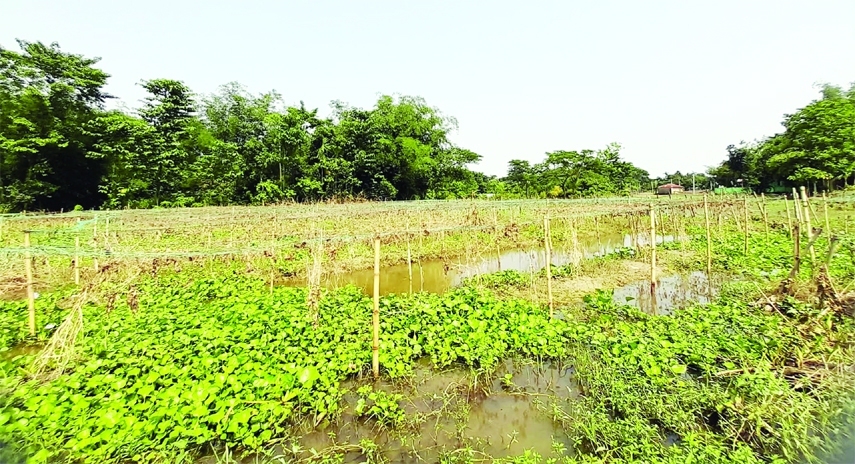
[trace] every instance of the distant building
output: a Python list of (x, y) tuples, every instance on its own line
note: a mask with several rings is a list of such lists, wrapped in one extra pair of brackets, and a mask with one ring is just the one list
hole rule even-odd
[(657, 188), (657, 195), (669, 195), (681, 193), (685, 190), (683, 186), (676, 184), (671, 183), (662, 185)]

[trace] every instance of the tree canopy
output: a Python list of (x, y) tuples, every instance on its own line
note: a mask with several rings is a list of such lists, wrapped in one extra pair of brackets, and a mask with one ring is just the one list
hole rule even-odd
[(821, 89), (821, 97), (792, 114), (785, 115), (782, 124), (784, 128), (783, 132), (759, 141), (729, 146), (727, 159), (709, 171), (719, 184), (729, 186), (742, 185), (762, 191), (774, 186), (789, 187), (806, 184), (831, 189), (837, 186), (846, 186), (855, 174), (855, 83), (847, 91), (840, 87), (825, 84)]
[(332, 117), (320, 118), (316, 109), (287, 106), (276, 91), (254, 96), (237, 83), (228, 83), (211, 95), (196, 95), (184, 82), (168, 79), (143, 80), (140, 84), (149, 95), (135, 112), (107, 111), (103, 103), (110, 98), (103, 90), (109, 75), (97, 67), (98, 59), (64, 52), (57, 44), (19, 41), (20, 52), (0, 48), (0, 210), (114, 207), (239, 204), (343, 198), (389, 199), (450, 198), (471, 196), (483, 186), (483, 175), (467, 168), (482, 157), (451, 142), (449, 135), (458, 128), (456, 121), (418, 97), (382, 95), (371, 109), (356, 108), (337, 101), (332, 103)]
[(582, 197), (616, 195), (627, 195), (644, 189), (649, 181), (649, 173), (620, 158), (620, 145), (613, 143), (601, 150), (557, 151), (546, 153), (545, 161), (533, 165), (526, 160), (510, 160), (508, 168), (508, 175), (504, 180), (511, 190), (526, 196), (573, 197)]

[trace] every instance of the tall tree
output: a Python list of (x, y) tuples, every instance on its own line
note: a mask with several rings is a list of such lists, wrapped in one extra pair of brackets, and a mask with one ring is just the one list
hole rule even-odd
[(58, 209), (79, 203), (85, 206), (97, 206), (103, 199), (97, 188), (103, 169), (101, 161), (87, 156), (92, 141), (83, 129), (86, 124), (100, 114), (106, 99), (111, 97), (102, 90), (109, 75), (93, 66), (100, 60), (62, 52), (58, 44), (46, 45), (40, 42), (18, 41), (21, 53), (0, 48), (0, 90), (2, 113), (0, 117), (0, 197), (7, 208), (15, 209), (36, 208)]

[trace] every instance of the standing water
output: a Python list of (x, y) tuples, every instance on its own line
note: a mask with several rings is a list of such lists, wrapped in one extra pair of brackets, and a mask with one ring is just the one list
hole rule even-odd
[[(531, 251), (515, 250), (507, 250), (501, 253), (499, 257), (483, 255), (473, 258), (461, 258), (456, 262), (437, 259), (431, 260), (423, 260), (420, 266), (417, 260), (413, 260), (412, 269), (413, 280), (412, 287), (414, 292), (424, 291), (434, 293), (444, 293), (467, 278), (477, 275), (507, 270), (513, 270), (521, 272), (538, 271), (545, 267), (546, 257), (544, 249), (540, 248)], [(569, 264), (578, 259), (587, 259), (612, 253), (622, 248), (634, 246), (632, 235), (607, 235), (598, 240), (580, 241), (576, 251), (569, 246), (556, 247), (552, 251), (552, 264), (558, 266)], [(409, 293), (410, 288), (408, 264), (400, 264), (382, 268), (380, 276), (380, 295)], [(373, 293), (373, 268), (326, 276), (321, 283), (325, 288), (336, 288), (348, 285), (356, 285), (369, 295)], [(671, 242), (676, 239), (671, 235), (657, 236), (657, 243)], [(638, 236), (635, 241), (640, 247), (650, 242), (648, 236)], [(306, 286), (305, 280), (294, 279), (285, 284), (293, 286)]]

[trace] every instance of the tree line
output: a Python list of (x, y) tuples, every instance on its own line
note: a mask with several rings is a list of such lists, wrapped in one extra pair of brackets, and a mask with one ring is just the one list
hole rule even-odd
[(355, 108), (336, 100), (329, 118), (318, 117), (317, 110), (284, 105), (282, 97), (275, 91), (253, 96), (237, 83), (226, 84), (213, 95), (197, 96), (180, 80), (154, 79), (141, 82), (148, 96), (136, 112), (104, 109), (111, 96), (103, 90), (109, 75), (96, 67), (99, 59), (63, 52), (57, 44), (19, 41), (20, 52), (0, 48), (0, 208), (5, 210), (107, 207), (111, 208), (269, 203), (288, 200), (313, 201), (333, 198), (402, 199), (467, 197), (482, 189), (488, 177), (466, 168), (481, 156), (449, 142), (449, 134), (456, 129), (456, 121), (417, 97), (381, 96), (372, 109)]
[(778, 190), (785, 191), (804, 184), (815, 190), (830, 190), (855, 185), (855, 82), (848, 89), (826, 84), (821, 87), (821, 97), (793, 113), (785, 115), (782, 123), (784, 131), (773, 136), (748, 143), (744, 142), (727, 147), (727, 159), (708, 172), (718, 183), (728, 186), (741, 186), (760, 191)]
[(633, 194), (669, 182), (702, 189), (717, 185), (750, 187), (758, 190), (812, 183), (828, 189), (855, 183), (855, 84), (847, 90), (826, 84), (821, 98), (783, 119), (784, 132), (759, 141), (728, 146), (726, 160), (706, 173), (675, 173), (653, 178), (644, 170), (622, 159), (616, 142), (598, 150), (549, 151), (540, 164), (518, 159), (510, 161), (506, 177), (488, 176), (468, 168), (482, 156), (450, 142), (450, 134), (458, 128), (455, 119), (430, 106), (420, 97), (382, 95), (371, 109), (358, 108), (334, 100), (330, 117), (318, 117), (318, 109), (287, 105), (276, 91), (253, 95), (237, 83), (228, 83), (211, 95), (197, 95), (182, 82), (165, 78), (141, 81), (147, 96), (134, 111), (106, 110), (110, 95), (103, 90), (110, 75), (97, 67), (98, 59), (65, 52), (56, 44), (18, 41), (20, 52), (0, 47), (0, 211), (108, 208), (249, 204), (340, 199), (398, 200), (463, 198), (485, 193), (503, 197), (548, 197), (563, 198)]

